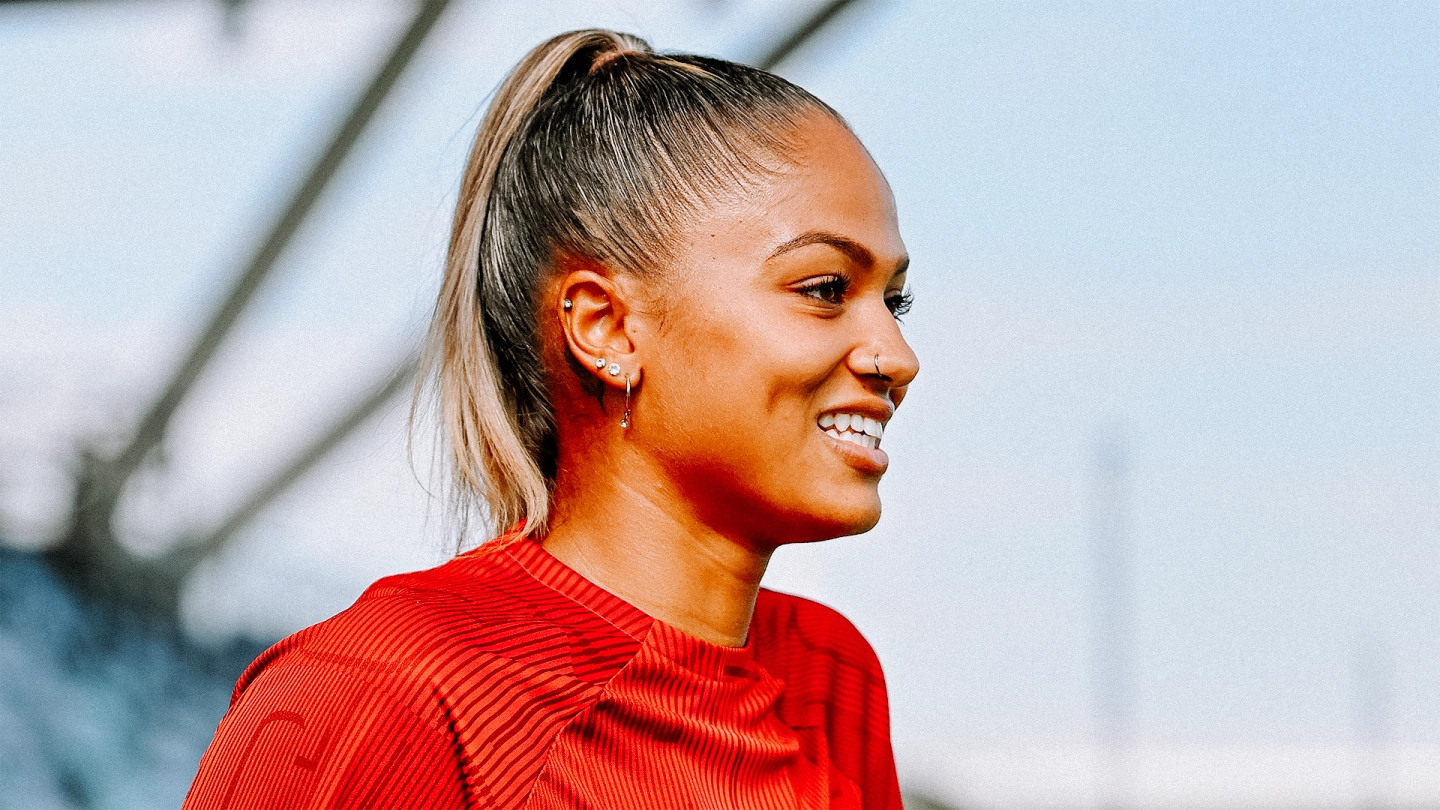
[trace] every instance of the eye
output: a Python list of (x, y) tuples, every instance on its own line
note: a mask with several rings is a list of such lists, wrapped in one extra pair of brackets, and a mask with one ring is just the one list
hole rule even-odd
[(850, 285), (850, 280), (843, 276), (833, 274), (807, 280), (799, 285), (797, 289), (802, 294), (822, 302), (833, 305), (841, 304)]
[(909, 290), (893, 291), (886, 295), (885, 302), (891, 313), (897, 321), (909, 312), (913, 304), (914, 296)]

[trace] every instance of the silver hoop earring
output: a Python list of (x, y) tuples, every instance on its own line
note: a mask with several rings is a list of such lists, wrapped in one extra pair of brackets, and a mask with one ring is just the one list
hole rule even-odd
[(627, 373), (626, 378), (626, 387), (624, 413), (620, 425), (624, 429), (628, 429), (631, 423), (631, 409), (630, 405), (632, 388), (631, 384), (632, 378)]
[(874, 355), (874, 361), (875, 369), (877, 376), (886, 376), (880, 371), (879, 359), (879, 355), (878, 353)]

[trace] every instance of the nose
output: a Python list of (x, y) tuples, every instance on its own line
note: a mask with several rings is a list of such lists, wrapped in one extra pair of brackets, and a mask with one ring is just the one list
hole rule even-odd
[(898, 323), (887, 309), (883, 309), (883, 320), (878, 320), (866, 330), (868, 339), (860, 342), (851, 352), (847, 361), (851, 371), (863, 379), (878, 381), (884, 393), (907, 387), (918, 374), (920, 366), (918, 358), (901, 332)]

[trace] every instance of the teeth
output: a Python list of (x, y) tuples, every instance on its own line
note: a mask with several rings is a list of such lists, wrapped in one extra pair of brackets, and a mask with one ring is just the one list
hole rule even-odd
[(827, 413), (819, 417), (818, 424), (825, 433), (835, 439), (848, 442), (871, 449), (878, 448), (884, 433), (884, 425), (880, 421), (861, 414), (841, 413), (837, 414)]

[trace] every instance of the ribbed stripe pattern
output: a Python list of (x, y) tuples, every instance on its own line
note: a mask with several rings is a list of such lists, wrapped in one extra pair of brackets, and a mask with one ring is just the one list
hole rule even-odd
[(345, 612), (274, 645), (245, 671), (184, 804), (187, 810), (258, 808), (822, 808), (900, 808), (883, 675), (870, 646), (839, 613), (804, 599), (762, 590), (746, 648), (721, 648), (679, 632), (589, 582), (526, 539), (500, 549), (470, 553), (432, 570), (382, 579)]

